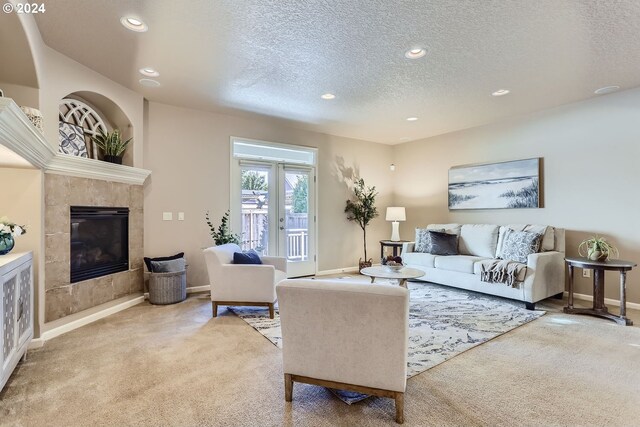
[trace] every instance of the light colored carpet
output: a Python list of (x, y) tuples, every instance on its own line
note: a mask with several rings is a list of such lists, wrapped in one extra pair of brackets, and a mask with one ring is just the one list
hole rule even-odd
[[(523, 303), (445, 286), (432, 285), (426, 286), (420, 283), (409, 283), (410, 295), (409, 331), (407, 379), (417, 375), (463, 352), (544, 315), (544, 311), (539, 310), (533, 311), (525, 309)], [(276, 307), (274, 319), (270, 319), (266, 309), (258, 307), (230, 307), (231, 311), (240, 317), (276, 346), (282, 349), (282, 343), (279, 310)], [(337, 390), (333, 390), (337, 397), (349, 405), (369, 397), (360, 393)], [(354, 281), (353, 277), (345, 277), (346, 281)]]
[[(394, 426), (394, 405), (390, 399), (372, 398), (351, 406), (345, 405), (324, 388), (295, 384), (293, 403), (285, 403), (281, 365), (281, 352), (235, 315), (223, 310), (218, 318), (212, 320), (210, 300), (205, 296), (192, 296), (182, 303), (169, 306), (139, 305), (52, 340), (41, 349), (30, 352), (26, 363), (21, 363), (0, 396), (0, 425), (7, 426), (121, 426), (125, 425), (154, 426)], [(561, 305), (551, 300), (545, 307), (547, 315), (459, 355), (412, 379), (405, 395), (405, 426), (627, 426), (640, 424), (640, 328), (616, 326), (613, 322), (586, 316), (571, 316), (560, 313)], [(636, 323), (640, 323), (640, 314), (634, 310), (629, 313)]]

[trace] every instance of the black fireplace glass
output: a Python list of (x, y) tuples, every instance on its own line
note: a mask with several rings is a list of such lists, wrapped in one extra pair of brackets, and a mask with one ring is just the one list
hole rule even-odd
[(99, 207), (87, 207), (73, 206), (70, 208), (71, 216), (70, 221), (71, 225), (70, 236), (71, 245), (70, 250), (71, 283), (111, 274), (129, 269), (128, 254), (128, 226), (129, 208)]

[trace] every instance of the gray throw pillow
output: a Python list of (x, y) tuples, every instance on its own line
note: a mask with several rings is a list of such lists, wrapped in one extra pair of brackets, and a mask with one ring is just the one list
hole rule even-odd
[(431, 231), (444, 232), (444, 229), (438, 229), (416, 228), (416, 236), (415, 241), (414, 252), (429, 253), (429, 247), (431, 243), (430, 236), (429, 232)]
[(186, 263), (185, 258), (180, 258), (176, 259), (163, 261), (151, 261), (152, 269), (153, 273), (160, 273), (177, 272), (184, 271), (186, 267)]
[(541, 234), (534, 233), (523, 231), (515, 231), (511, 229), (506, 229), (504, 235), (502, 249), (499, 258), (527, 264), (529, 254), (537, 253), (539, 251), (542, 238)]
[(434, 255), (458, 255), (458, 236), (454, 234), (450, 234), (443, 232), (434, 231), (430, 230), (429, 233), (429, 237), (430, 243), (428, 248), (428, 252)]

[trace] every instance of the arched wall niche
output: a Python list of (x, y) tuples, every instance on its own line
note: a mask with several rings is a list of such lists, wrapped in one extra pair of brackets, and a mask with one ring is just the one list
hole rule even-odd
[[(113, 101), (104, 95), (90, 91), (77, 91), (66, 96), (59, 102), (59, 119), (63, 121), (68, 121), (82, 127), (87, 135), (86, 142), (90, 144), (90, 135), (104, 124), (104, 130), (109, 131), (116, 129), (120, 130), (124, 140), (134, 137), (134, 129), (131, 121), (123, 110)], [(63, 101), (66, 99), (80, 101), (80, 111), (83, 103), (96, 113), (102, 123), (98, 123), (89, 115), (83, 116), (86, 120), (82, 123), (78, 123), (78, 114), (70, 114), (68, 102)], [(133, 166), (133, 158), (135, 139), (129, 145), (123, 157), (123, 164)]]
[(0, 79), (0, 89), (4, 92), (4, 96), (14, 99), (18, 104), (35, 108), (39, 107), (38, 91), (39, 85), (37, 72), (30, 44), (18, 14), (4, 14), (0, 15), (0, 49), (1, 54)]

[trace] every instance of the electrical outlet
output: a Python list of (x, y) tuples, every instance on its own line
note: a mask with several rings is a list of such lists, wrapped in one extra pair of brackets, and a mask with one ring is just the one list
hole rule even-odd
[(582, 276), (585, 278), (590, 278), (591, 276), (591, 270), (589, 269), (582, 269)]
[(173, 219), (172, 212), (163, 212), (163, 221), (171, 221)]
[(184, 212), (178, 212), (178, 221), (184, 221)]

